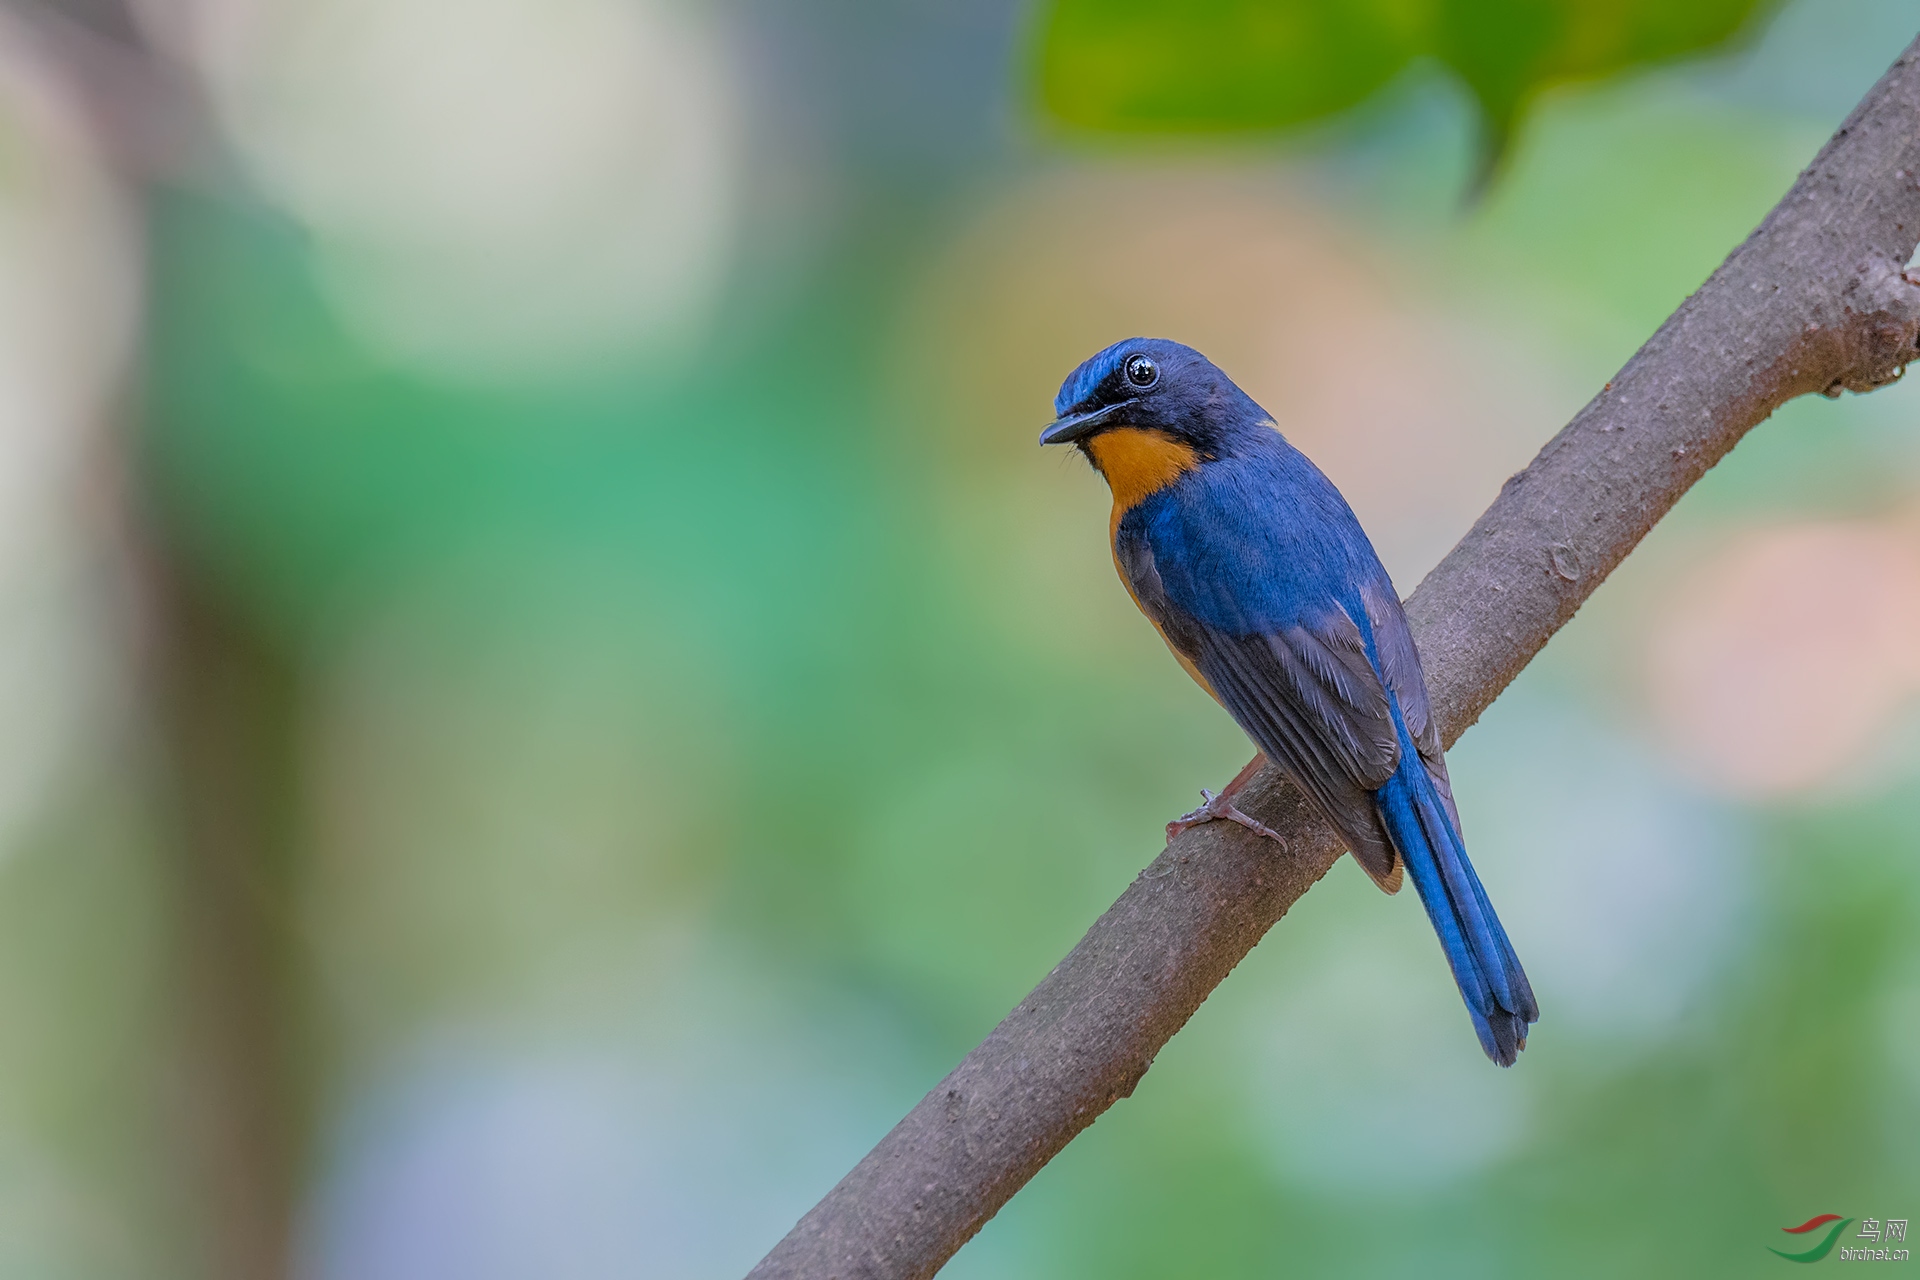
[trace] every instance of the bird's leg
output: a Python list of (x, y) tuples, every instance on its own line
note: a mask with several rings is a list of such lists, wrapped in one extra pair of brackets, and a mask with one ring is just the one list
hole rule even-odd
[(1263, 755), (1257, 755), (1217, 795), (1202, 788), (1201, 793), (1205, 802), (1201, 807), (1167, 824), (1167, 838), (1170, 842), (1189, 827), (1217, 819), (1233, 821), (1258, 835), (1272, 839), (1286, 848), (1288, 843), (1281, 835), (1243, 812), (1231, 803), (1231, 798), (1245, 786), (1266, 762)]

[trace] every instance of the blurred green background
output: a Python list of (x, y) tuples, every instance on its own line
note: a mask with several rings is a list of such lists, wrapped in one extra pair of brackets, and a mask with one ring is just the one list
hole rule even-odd
[[(724, 1276), (742, 1273), (1059, 958), (1160, 847), (1160, 826), (1247, 759), (1248, 744), (1177, 668), (1111, 576), (1104, 487), (1076, 459), (1033, 446), (1061, 376), (1095, 348), (1137, 332), (1182, 338), (1214, 356), (1341, 485), (1408, 591), (1498, 490), (1752, 227), (1920, 25), (1912, 3), (1868, 0), (1702, 6), (1696, 28), (1634, 27), (1655, 6), (1566, 3), (1579, 39), (1511, 43), (1377, 5), (1373, 34), (1251, 46), (1324, 75), (1294, 99), (1188, 91), (1148, 8), (1090, 2), (674, 5), (667, 0), (152, 0), (125, 11), (103, 2), (0, 14), (0, 1207), (0, 1276), (396, 1280)], [(1779, 412), (1687, 499), (1451, 755), (1467, 837), (1539, 990), (1544, 1016), (1515, 1071), (1483, 1061), (1418, 906), (1341, 863), (1210, 999), (1137, 1090), (1049, 1166), (948, 1267), (954, 1277), (1751, 1276), (1813, 1214), (1910, 1218), (1920, 1187), (1920, 393), (1907, 387)]]

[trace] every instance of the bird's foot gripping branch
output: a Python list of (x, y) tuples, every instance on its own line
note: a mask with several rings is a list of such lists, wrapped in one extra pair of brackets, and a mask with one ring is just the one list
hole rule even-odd
[[(1904, 273), (1920, 235), (1920, 45), (1916, 41), (1872, 89), (1764, 221), (1516, 478), (1405, 603), (1442, 740), (1450, 746), (1683, 494), (1748, 431), (1788, 399), (1811, 392), (1866, 391), (1893, 381), (1920, 350), (1920, 291)], [(1333, 864), (1342, 846), (1296, 791), (1267, 768), (1236, 796), (1240, 808), (1287, 839), (1292, 857), (1237, 824), (1210, 822), (1183, 831), (1028, 996), (754, 1268), (754, 1277), (914, 1280), (932, 1274), (1038, 1170), (1114, 1101), (1131, 1093), (1161, 1047), (1274, 922)]]

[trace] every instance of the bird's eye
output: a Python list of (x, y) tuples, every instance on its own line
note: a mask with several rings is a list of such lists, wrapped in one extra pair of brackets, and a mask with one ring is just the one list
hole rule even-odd
[(1158, 368), (1151, 359), (1143, 355), (1134, 355), (1126, 361), (1125, 370), (1128, 381), (1134, 386), (1142, 388), (1151, 387), (1158, 379)]

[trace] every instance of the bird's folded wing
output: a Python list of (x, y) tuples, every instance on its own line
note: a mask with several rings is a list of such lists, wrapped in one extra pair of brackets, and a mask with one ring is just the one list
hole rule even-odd
[(1397, 857), (1378, 816), (1372, 793), (1394, 775), (1400, 753), (1384, 690), (1366, 657), (1358, 628), (1344, 612), (1336, 612), (1310, 626), (1299, 625), (1280, 632), (1241, 636), (1225, 635), (1202, 625), (1196, 664), (1209, 679), (1228, 710), (1271, 759), (1293, 777), (1348, 842), (1357, 860), (1384, 888), (1397, 889), (1400, 877)]
[(1121, 546), (1122, 565), (1141, 605), (1175, 647), (1195, 665), (1221, 702), (1274, 763), (1290, 775), (1347, 841), (1357, 860), (1390, 893), (1402, 879), (1397, 857), (1377, 813), (1371, 793), (1386, 783), (1398, 766), (1400, 751), (1385, 685), (1368, 657), (1364, 637), (1356, 621), (1336, 604), (1292, 622), (1238, 635), (1207, 622), (1197, 609), (1169, 596), (1144, 538)]

